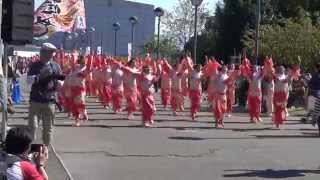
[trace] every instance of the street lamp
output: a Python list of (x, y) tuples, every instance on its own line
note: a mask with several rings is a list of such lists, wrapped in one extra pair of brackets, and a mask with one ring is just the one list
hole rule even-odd
[(130, 23), (132, 24), (131, 39), (131, 57), (134, 57), (134, 32), (135, 24), (139, 23), (138, 22), (138, 17), (134, 16), (133, 16), (129, 18)]
[(83, 48), (83, 46), (86, 46), (88, 41), (87, 31), (85, 29), (81, 30), (80, 30), (79, 34), (80, 32), (80, 49), (82, 53), (82, 49), (85, 49), (86, 47)]
[(114, 55), (116, 58), (117, 54), (117, 31), (120, 30), (120, 24), (121, 23), (117, 22), (113, 24), (113, 30), (115, 31), (114, 38)]
[(162, 8), (158, 7), (155, 9), (154, 10), (155, 17), (156, 15), (158, 18), (158, 32), (157, 37), (158, 35), (157, 40), (157, 60), (159, 60), (160, 48), (160, 30), (161, 16), (165, 15), (164, 14), (164, 10)]
[(67, 45), (67, 41), (69, 38), (69, 33), (68, 32), (64, 32), (63, 34), (62, 45), (62, 49), (65, 50), (66, 50), (66, 45), (67, 47), (66, 43)]
[(93, 33), (95, 32), (95, 28), (94, 27), (90, 27), (89, 31), (90, 35), (90, 46), (89, 44), (90, 48), (90, 53), (94, 52), (93, 51)]
[(194, 32), (194, 61), (196, 65), (197, 62), (197, 28), (198, 12), (198, 8), (201, 4), (203, 0), (191, 0), (192, 5), (195, 7), (195, 17)]
[(101, 35), (99, 36), (101, 36), (100, 43), (100, 49), (101, 47), (100, 51), (102, 51), (99, 53), (103, 54), (103, 50), (104, 38), (104, 33), (105, 32), (101, 31)]
[(260, 33), (260, 29), (261, 13), (261, 0), (257, 0), (256, 9), (256, 29), (255, 46), (255, 62), (256, 66), (258, 64), (259, 48), (259, 43)]

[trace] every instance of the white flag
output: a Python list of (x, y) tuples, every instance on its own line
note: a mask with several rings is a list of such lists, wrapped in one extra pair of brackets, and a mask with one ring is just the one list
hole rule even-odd
[(132, 54), (131, 55), (132, 47), (132, 43), (128, 43), (128, 62), (131, 58)]

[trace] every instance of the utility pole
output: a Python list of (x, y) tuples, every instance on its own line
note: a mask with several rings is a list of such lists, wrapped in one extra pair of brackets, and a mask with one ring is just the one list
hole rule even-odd
[(255, 62), (256, 66), (258, 64), (259, 52), (259, 47), (260, 29), (261, 13), (261, 0), (257, 0), (256, 9), (256, 29), (255, 46)]

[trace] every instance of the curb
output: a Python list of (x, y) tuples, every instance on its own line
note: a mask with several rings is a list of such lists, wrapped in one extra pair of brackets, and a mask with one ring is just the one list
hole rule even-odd
[(71, 175), (71, 174), (67, 168), (66, 167), (62, 160), (62, 159), (58, 154), (52, 144), (51, 147), (51, 148), (53, 152), (56, 156), (59, 162), (60, 163), (67, 174), (68, 178), (68, 180), (74, 180), (72, 176)]

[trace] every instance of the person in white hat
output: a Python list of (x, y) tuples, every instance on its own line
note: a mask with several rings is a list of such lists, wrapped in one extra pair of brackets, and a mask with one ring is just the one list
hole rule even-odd
[(49, 43), (43, 43), (40, 52), (40, 61), (31, 64), (28, 74), (28, 80), (30, 84), (32, 84), (30, 95), (29, 120), (29, 127), (31, 128), (34, 139), (36, 136), (37, 120), (42, 120), (43, 128), (42, 137), (44, 144), (49, 145), (51, 141), (52, 130), (52, 126), (54, 119), (55, 115), (56, 93), (58, 84), (58, 80), (64, 80), (65, 76), (63, 75), (60, 67), (57, 63), (53, 61), (53, 58), (57, 49), (53, 44)]

